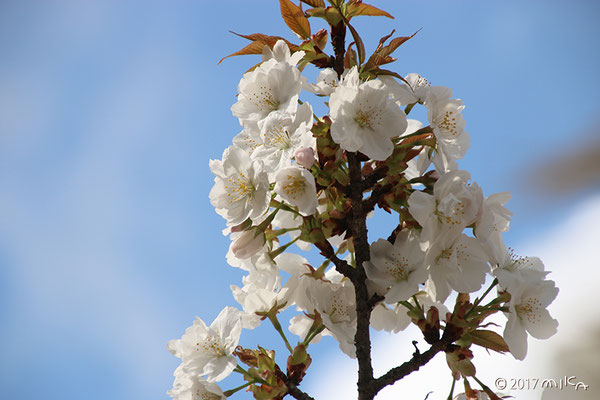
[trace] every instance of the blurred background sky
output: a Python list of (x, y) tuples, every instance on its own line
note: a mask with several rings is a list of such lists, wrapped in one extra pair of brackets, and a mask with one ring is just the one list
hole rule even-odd
[[(208, 160), (218, 158), (241, 128), (230, 111), (242, 73), (259, 60), (254, 56), (231, 58), (218, 65), (218, 60), (246, 45), (246, 41), (227, 32), (266, 33), (294, 39), (280, 18), (278, 1), (132, 1), (4, 1), (0, 2), (0, 343), (0, 397), (24, 399), (166, 399), (178, 361), (164, 349), (167, 340), (179, 337), (197, 314), (209, 323), (225, 305), (236, 306), (228, 287), (241, 282), (242, 273), (224, 262), (229, 240), (220, 234), (224, 224), (208, 201), (212, 181)], [(599, 146), (600, 130), (600, 3), (596, 1), (437, 1), (419, 2), (374, 0), (370, 3), (388, 11), (397, 18), (355, 18), (369, 51), (394, 28), (401, 36), (423, 29), (395, 53), (399, 60), (391, 68), (403, 75), (416, 71), (436, 85), (451, 86), (455, 97), (463, 99), (471, 149), (460, 163), (483, 188), (485, 195), (510, 190), (514, 196), (507, 206), (515, 213), (506, 241), (522, 255), (541, 256), (562, 291), (550, 310), (562, 322), (556, 337), (543, 343), (530, 339), (531, 353), (524, 363), (496, 355), (476, 363), (492, 384), (494, 378), (549, 378), (585, 373), (599, 381), (600, 338), (597, 241), (600, 237)], [(353, 362), (345, 360), (332, 340), (315, 347), (313, 373), (302, 386), (321, 398), (332, 398), (328, 379), (344, 379), (353, 391)], [(399, 338), (376, 334), (381, 368), (399, 363), (413, 351), (409, 341), (420, 336), (410, 331)], [(421, 399), (440, 381), (430, 400), (445, 399), (450, 379), (441, 356), (435, 359), (440, 369), (413, 381), (414, 398)], [(265, 344), (274, 337), (267, 327), (243, 334), (242, 345)], [(512, 392), (519, 399), (539, 399), (542, 391)], [(369, 239), (376, 240), (379, 227), (375, 223)], [(313, 31), (324, 26), (316, 19)], [(568, 398), (587, 399), (583, 393)]]

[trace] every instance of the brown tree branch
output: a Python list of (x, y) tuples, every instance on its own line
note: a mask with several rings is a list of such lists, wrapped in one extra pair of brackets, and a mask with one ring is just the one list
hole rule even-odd
[[(350, 189), (350, 195), (352, 210), (348, 225), (352, 234), (357, 268), (353, 272), (350, 277), (355, 290), (357, 318), (357, 330), (355, 336), (355, 344), (358, 363), (358, 400), (372, 400), (376, 393), (369, 390), (373, 381), (373, 370), (371, 358), (370, 323), (370, 318), (372, 307), (369, 302), (369, 296), (366, 284), (366, 275), (361, 263), (370, 259), (370, 250), (367, 237), (366, 214), (363, 210), (363, 182), (361, 170), (361, 162), (356, 153), (346, 152), (349, 167)], [(344, 69), (345, 41), (346, 27), (343, 21), (335, 26), (331, 26), (332, 43), (335, 55), (334, 62), (334, 69), (340, 79)]]
[(333, 64), (333, 68), (336, 72), (340, 80), (344, 70), (345, 43), (346, 27), (343, 21), (340, 21), (336, 26), (331, 25), (331, 40), (334, 51)]
[(372, 385), (372, 390), (376, 393), (378, 392), (386, 386), (393, 384), (411, 373), (416, 371), (421, 367), (426, 364), (439, 352), (445, 350), (447, 346), (456, 340), (457, 336), (447, 333), (452, 330), (446, 330), (442, 338), (432, 344), (430, 348), (423, 353), (415, 352), (410, 360), (390, 370), (385, 374), (375, 380)]
[(335, 253), (333, 248), (329, 241), (325, 240), (324, 242), (318, 242), (314, 245), (321, 250), (321, 254), (335, 265), (337, 271), (343, 275), (351, 279), (355, 269), (351, 266), (344, 260), (340, 259)]
[(298, 388), (294, 383), (288, 381), (287, 386), (288, 390), (288, 394), (298, 400), (314, 400), (314, 398), (309, 395)]
[(363, 182), (362, 187), (363, 191), (365, 191), (372, 188), (380, 179), (384, 178), (389, 170), (389, 167), (384, 165), (375, 169), (373, 172), (365, 176)]
[(352, 235), (355, 252), (356, 266), (353, 282), (355, 290), (357, 318), (357, 329), (355, 337), (356, 354), (359, 368), (358, 375), (358, 400), (371, 400), (376, 393), (369, 390), (373, 381), (373, 370), (371, 356), (370, 321), (372, 307), (366, 284), (366, 275), (363, 267), (363, 263), (370, 260), (370, 248), (368, 242), (366, 222), (366, 214), (363, 209), (363, 184), (361, 170), (361, 163), (356, 154), (347, 152), (350, 182), (351, 216), (349, 225)]

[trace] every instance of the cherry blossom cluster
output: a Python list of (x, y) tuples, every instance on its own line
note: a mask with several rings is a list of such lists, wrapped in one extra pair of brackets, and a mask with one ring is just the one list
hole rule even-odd
[[(440, 343), (440, 329), (455, 330), (443, 349), (454, 378), (475, 376), (470, 345), (478, 345), (523, 359), (527, 352), (527, 335), (543, 340), (555, 334), (558, 324), (546, 309), (559, 292), (538, 257), (517, 257), (505, 245), (502, 235), (509, 228), (511, 213), (505, 206), (511, 195), (505, 192), (485, 197), (479, 185), (471, 180), (470, 173), (457, 167), (471, 144), (462, 113), (464, 106), (449, 88), (432, 85), (415, 72), (403, 77), (363, 68), (350, 58), (341, 74), (332, 68), (323, 68), (314, 84), (301, 75), (309, 54), (281, 40), (263, 48), (262, 62), (240, 79), (237, 102), (230, 108), (242, 127), (220, 159), (209, 162), (215, 177), (209, 200), (226, 222), (224, 232), (231, 240), (226, 262), (246, 272), (241, 286), (231, 285), (231, 291), (240, 308), (226, 307), (209, 327), (198, 317), (181, 338), (168, 342), (168, 350), (181, 360), (170, 395), (177, 399), (223, 399), (233, 391), (224, 392), (215, 384), (235, 372), (242, 374), (255, 398), (280, 398), (293, 393), (311, 362), (305, 348), (326, 336), (333, 337), (347, 356), (357, 358), (357, 294), (352, 270), (365, 271), (371, 328), (396, 333), (415, 323), (428, 343)], [(350, 199), (351, 185), (370, 195), (363, 202), (365, 216), (381, 208), (398, 218), (398, 227), (387, 237), (372, 241), (365, 261), (358, 264), (354, 229), (348, 221), (358, 216)], [(267, 319), (280, 334), (290, 353), (286, 375), (276, 363), (273, 351), (244, 349), (238, 345), (242, 329), (254, 329)], [(482, 328), (484, 319), (499, 311), (506, 317), (503, 336)], [(286, 308), (296, 309), (287, 330), (298, 337), (298, 345), (292, 346), (277, 316)], [(328, 114), (318, 118), (309, 102), (299, 99), (303, 92), (313, 98), (324, 98)], [(325, 257), (321, 265), (312, 265), (299, 253), (316, 248)], [(361, 182), (351, 182), (349, 154), (359, 158)], [(414, 107), (426, 107), (427, 122), (406, 118)], [(488, 398), (488, 392), (468, 389), (466, 398)], [(482, 290), (488, 284), (486, 291), (472, 302), (469, 295)], [(495, 288), (495, 299), (483, 301)]]

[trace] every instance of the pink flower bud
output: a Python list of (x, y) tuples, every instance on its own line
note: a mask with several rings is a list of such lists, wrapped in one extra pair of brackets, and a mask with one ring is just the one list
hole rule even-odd
[(250, 230), (243, 231), (232, 243), (230, 248), (236, 258), (240, 259), (244, 259), (248, 258), (252, 256), (262, 249), (266, 241), (265, 235), (261, 232), (255, 236), (256, 232), (255, 228)]
[(297, 164), (307, 169), (310, 169), (316, 161), (315, 158), (313, 149), (309, 147), (304, 147), (306, 148), (301, 148), (296, 151), (294, 156)]

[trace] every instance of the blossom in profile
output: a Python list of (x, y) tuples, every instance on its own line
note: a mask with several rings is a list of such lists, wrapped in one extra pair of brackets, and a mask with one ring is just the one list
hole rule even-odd
[(180, 365), (174, 372), (175, 379), (173, 387), (167, 394), (176, 400), (225, 400), (226, 397), (220, 388), (215, 383), (207, 381), (194, 375), (192, 375), (185, 373)]
[(306, 53), (303, 51), (297, 51), (292, 54), (287, 43), (283, 40), (278, 40), (275, 44), (272, 49), (268, 46), (264, 46), (262, 56), (262, 61), (265, 62), (273, 59), (278, 62), (286, 63), (292, 66), (296, 66), (302, 59)]
[(374, 160), (384, 160), (392, 154), (394, 146), (391, 138), (399, 136), (407, 129), (406, 115), (390, 97), (389, 89), (379, 80), (373, 80), (365, 82), (360, 81), (358, 70), (355, 66), (343, 79), (341, 83), (330, 96), (331, 135), (334, 142), (338, 143), (343, 150), (354, 152), (359, 151)]
[(502, 237), (503, 232), (508, 231), (512, 214), (504, 205), (511, 199), (511, 194), (507, 192), (493, 194), (486, 198), (483, 203), (475, 225), (474, 233), (490, 257), (491, 262), (495, 265), (502, 264), (506, 257), (506, 246)]
[(410, 317), (408, 316), (406, 307), (400, 304), (391, 307), (383, 303), (379, 303), (374, 308), (371, 314), (370, 323), (374, 330), (382, 331), (397, 333), (405, 329), (410, 325), (411, 321)]
[(521, 286), (524, 281), (542, 281), (550, 272), (545, 270), (542, 260), (537, 257), (524, 257), (516, 255), (512, 250), (505, 249), (504, 255), (501, 259), (497, 267), (493, 269), (492, 274), (497, 278), (500, 287), (507, 290), (511, 293)]
[(253, 256), (263, 249), (266, 243), (264, 232), (257, 232), (256, 229), (252, 229), (236, 233), (232, 233), (232, 242), (230, 246), (230, 249), (234, 256), (239, 259), (246, 259)]
[(425, 104), (428, 109), (428, 118), (437, 142), (436, 156), (433, 160), (438, 170), (445, 172), (456, 168), (456, 161), (463, 158), (470, 146), (470, 137), (465, 130), (465, 122), (461, 112), (464, 108), (463, 102), (459, 99), (450, 99), (451, 92), (444, 88), (437, 90), (431, 87), (427, 94)]
[(405, 84), (401, 84), (393, 76), (382, 76), (380, 78), (389, 89), (391, 98), (399, 105), (402, 106), (417, 103), (423, 103), (425, 100), (431, 84), (422, 76), (416, 73), (410, 73), (404, 77)]
[(340, 348), (345, 354), (352, 358), (356, 358), (356, 351), (354, 341), (354, 337), (356, 330), (356, 321), (355, 294), (352, 286), (339, 283), (324, 282), (319, 280), (309, 279), (310, 284), (308, 288), (309, 298), (317, 311), (320, 313), (327, 330), (322, 333), (325, 335), (331, 335), (338, 341)]
[(194, 321), (192, 326), (188, 327), (181, 339), (172, 340), (168, 342), (167, 347), (171, 353), (182, 360), (182, 369), (185, 373), (199, 377), (203, 376), (209, 382), (219, 381), (227, 377), (233, 370), (237, 364), (236, 358), (232, 354), (238, 343), (242, 330), (241, 311), (231, 307), (225, 307), (209, 327), (199, 318)]
[(332, 94), (335, 90), (339, 84), (339, 80), (336, 72), (331, 68), (324, 68), (318, 75), (316, 84), (307, 84), (307, 90), (318, 95), (324, 96), (328, 96)]
[(510, 291), (511, 299), (508, 305), (509, 312), (504, 312), (508, 319), (504, 332), (504, 338), (509, 348), (511, 353), (516, 359), (523, 360), (527, 353), (527, 334), (538, 339), (546, 339), (554, 335), (557, 331), (558, 321), (552, 318), (546, 308), (556, 297), (558, 293), (558, 289), (553, 281), (549, 280), (541, 280), (536, 277), (532, 277), (532, 279), (524, 279), (519, 286)]

